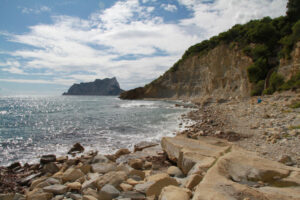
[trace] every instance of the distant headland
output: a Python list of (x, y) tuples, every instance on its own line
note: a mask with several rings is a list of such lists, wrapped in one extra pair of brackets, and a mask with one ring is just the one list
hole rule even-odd
[(121, 89), (117, 80), (114, 76), (113, 78), (97, 79), (93, 82), (82, 83), (78, 84), (74, 84), (69, 88), (68, 92), (63, 93), (63, 95), (110, 95), (118, 95), (124, 91), (124, 90)]

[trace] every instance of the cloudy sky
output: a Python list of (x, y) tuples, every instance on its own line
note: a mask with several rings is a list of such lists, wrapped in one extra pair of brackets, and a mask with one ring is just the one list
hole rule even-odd
[(243, 24), (252, 19), (261, 18), (265, 16), (277, 17), (285, 14), (287, 0), (122, 0), (116, 1), (108, 0), (0, 0), (0, 95), (31, 94), (60, 94), (67, 90), (69, 86), (75, 83), (92, 81), (97, 78), (116, 77), (123, 89), (129, 89), (146, 84), (162, 74), (177, 61), (188, 47), (221, 32), (226, 30), (237, 23)]

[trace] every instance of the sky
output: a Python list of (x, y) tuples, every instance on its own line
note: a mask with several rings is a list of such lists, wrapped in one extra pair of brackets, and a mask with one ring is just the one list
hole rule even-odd
[(228, 29), (236, 24), (243, 24), (252, 19), (259, 19), (265, 16), (276, 17), (285, 15), (287, 0), (117, 0), (0, 0), (0, 95), (7, 95), (48, 94), (59, 95), (67, 90), (73, 83), (90, 82), (99, 79), (116, 77), (120, 84), (121, 88), (126, 90), (145, 85), (161, 75), (173, 65), (183, 54), (188, 47), (200, 42)]

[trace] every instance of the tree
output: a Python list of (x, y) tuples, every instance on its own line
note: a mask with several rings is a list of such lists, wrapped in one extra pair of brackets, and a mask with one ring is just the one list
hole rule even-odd
[(289, 19), (289, 20), (294, 22), (300, 19), (300, 1), (298, 0), (289, 0), (287, 4), (287, 11), (286, 13)]

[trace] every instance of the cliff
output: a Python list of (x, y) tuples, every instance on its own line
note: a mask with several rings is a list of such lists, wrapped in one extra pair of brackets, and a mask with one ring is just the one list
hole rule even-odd
[(248, 80), (247, 73), (247, 67), (253, 63), (251, 58), (243, 54), (243, 52), (236, 47), (231, 47), (225, 44), (222, 44), (209, 51), (206, 55), (201, 56), (197, 55), (191, 56), (179, 64), (176, 71), (171, 69), (162, 76), (143, 88), (138, 88), (121, 94), (120, 98), (127, 99), (157, 98), (196, 99), (194, 98), (205, 97), (226, 98), (238, 96), (241, 97), (249, 96), (251, 86)]
[(119, 94), (124, 91), (121, 89), (120, 88), (119, 84), (115, 77), (111, 78), (112, 79), (107, 78), (100, 80), (102, 79), (97, 79), (93, 82), (83, 83), (78, 84), (74, 84), (69, 88), (68, 92), (62, 94), (65, 95), (119, 95)]

